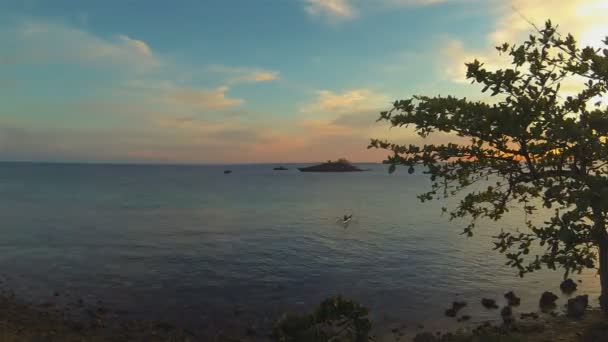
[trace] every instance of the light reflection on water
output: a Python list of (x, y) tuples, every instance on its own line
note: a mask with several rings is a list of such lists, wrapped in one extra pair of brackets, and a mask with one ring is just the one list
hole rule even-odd
[[(474, 238), (467, 239), (460, 234), (464, 222), (448, 222), (447, 216), (441, 216), (441, 202), (419, 203), (415, 196), (429, 188), (425, 177), (404, 172), (388, 175), (382, 165), (372, 165), (370, 172), (346, 174), (308, 174), (295, 171), (276, 172), (271, 165), (231, 166), (232, 174), (224, 175), (222, 166), (136, 166), (0, 164), (0, 216), (2, 220), (2, 240), (0, 244), (0, 268), (7, 284), (32, 301), (45, 301), (55, 290), (92, 300), (101, 299), (109, 306), (128, 311), (136, 317), (166, 319), (199, 326), (244, 319), (234, 315), (235, 307), (244, 312), (245, 319), (269, 321), (284, 310), (306, 310), (328, 295), (342, 293), (371, 307), (379, 326), (441, 320), (444, 311), (454, 299), (466, 299), (471, 305), (462, 311), (477, 320), (497, 319), (498, 313), (482, 310), (478, 300), (483, 296), (502, 300), (502, 294), (512, 289), (524, 299), (520, 312), (534, 310), (541, 292), (548, 289), (557, 293), (561, 275), (557, 272), (541, 272), (520, 280), (513, 269), (504, 266), (505, 259), (491, 250), (490, 237), (501, 228), (511, 229), (524, 226), (521, 212), (514, 210), (502, 222), (481, 222)], [(582, 275), (579, 292), (597, 296), (597, 280), (593, 272)], [(354, 213), (353, 223), (346, 229), (336, 225), (336, 218), (347, 213)]]

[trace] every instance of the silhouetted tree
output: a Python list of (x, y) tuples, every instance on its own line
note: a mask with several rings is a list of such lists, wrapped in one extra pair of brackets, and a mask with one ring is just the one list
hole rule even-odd
[[(608, 108), (599, 100), (606, 95), (608, 84), (608, 49), (580, 48), (572, 35), (561, 36), (549, 20), (543, 29), (538, 29), (521, 45), (504, 44), (496, 49), (509, 57), (511, 67), (492, 71), (476, 60), (467, 64), (466, 78), (483, 86), (483, 92), (490, 92), (496, 101), (472, 101), (465, 98), (416, 96), (395, 102), (392, 109), (381, 113), (380, 120), (387, 120), (393, 127), (412, 126), (419, 135), (425, 138), (437, 132), (447, 133), (460, 137), (448, 144), (401, 145), (382, 140), (372, 140), (369, 148), (381, 148), (393, 151), (384, 163), (390, 164), (389, 171), (393, 172), (398, 165), (407, 166), (410, 173), (420, 165), (433, 182), (430, 191), (418, 197), (423, 201), (451, 196), (464, 189), (468, 190), (450, 214), (451, 219), (465, 217), (473, 218), (463, 232), (471, 237), (477, 218), (501, 219), (511, 204), (518, 204), (529, 215), (544, 207), (554, 212), (550, 220), (538, 225), (527, 219), (525, 228), (512, 233), (503, 231), (496, 237), (495, 248), (506, 255), (509, 265), (517, 268), (521, 276), (545, 266), (551, 269), (564, 268), (566, 274), (596, 267), (598, 259), (602, 293), (600, 300), (603, 309), (608, 311), (608, 235), (607, 231), (608, 197)], [(567, 96), (561, 89), (565, 81), (573, 95)], [(533, 245), (541, 246), (536, 253), (529, 254)], [(608, 38), (602, 42), (608, 46)]]

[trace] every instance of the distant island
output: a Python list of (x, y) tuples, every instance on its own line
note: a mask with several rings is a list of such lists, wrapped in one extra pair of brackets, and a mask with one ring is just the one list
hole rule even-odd
[(308, 167), (298, 168), (299, 171), (304, 172), (359, 172), (364, 170), (357, 167), (353, 165), (347, 160), (342, 158), (336, 161), (329, 161), (325, 163)]
[(274, 170), (281, 171), (285, 171), (289, 169), (283, 166), (279, 166), (274, 168), (272, 169)]

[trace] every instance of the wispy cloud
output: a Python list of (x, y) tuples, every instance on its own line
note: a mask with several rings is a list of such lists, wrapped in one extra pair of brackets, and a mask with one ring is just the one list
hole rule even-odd
[(199, 110), (218, 110), (238, 106), (242, 104), (244, 100), (233, 98), (231, 98), (226, 94), (230, 87), (222, 86), (215, 89), (204, 89), (182, 88), (178, 88), (170, 91), (167, 96), (167, 99), (178, 104), (186, 105)]
[(16, 42), (12, 48), (0, 50), (0, 63), (13, 65), (28, 64), (78, 63), (99, 66), (127, 66), (133, 69), (140, 70), (149, 69), (161, 65), (160, 61), (147, 43), (140, 39), (133, 38), (126, 35), (121, 35), (109, 38), (101, 38), (81, 29), (68, 26), (60, 22), (27, 20), (20, 23), (15, 27), (5, 27), (0, 34), (7, 41), (12, 40)]
[(351, 18), (355, 17), (357, 13), (351, 3), (347, 0), (305, 0), (305, 9), (310, 15), (315, 16), (326, 16), (338, 18)]
[(455, 0), (304, 0), (304, 8), (306, 12), (312, 16), (323, 16), (327, 18), (338, 19), (352, 19), (357, 17), (360, 13), (375, 9), (385, 9), (389, 10), (393, 8), (404, 7), (416, 7), (433, 5)]
[(455, 1), (453, 0), (377, 0), (377, 1), (390, 6), (425, 6), (437, 4), (442, 3), (449, 1)]
[(316, 98), (313, 102), (302, 107), (301, 112), (309, 113), (313, 112), (320, 113), (342, 113), (352, 111), (357, 111), (368, 108), (380, 108), (390, 102), (387, 96), (368, 89), (355, 89), (346, 91), (340, 93), (329, 90), (320, 90), (316, 92)]
[(208, 67), (208, 71), (215, 73), (226, 75), (226, 84), (247, 83), (266, 82), (278, 80), (281, 74), (277, 71), (271, 71), (257, 68), (239, 67), (233, 67), (222, 65), (212, 65)]
[(129, 36), (125, 35), (120, 35), (119, 37), (121, 41), (122, 41), (124, 45), (129, 47), (143, 56), (152, 57), (152, 52), (148, 44), (141, 40), (130, 38)]

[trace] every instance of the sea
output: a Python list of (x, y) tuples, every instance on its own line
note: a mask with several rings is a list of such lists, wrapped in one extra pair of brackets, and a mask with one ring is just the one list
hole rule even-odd
[[(80, 301), (86, 306), (101, 306), (126, 318), (163, 320), (207, 332), (250, 325), (264, 331), (284, 312), (307, 312), (326, 297), (340, 294), (369, 308), (376, 329), (388, 330), (396, 326), (437, 329), (459, 327), (455, 319), (443, 316), (454, 300), (465, 300), (469, 305), (460, 313), (472, 316), (470, 324), (500, 320), (499, 310), (484, 309), (479, 302), (482, 297), (493, 298), (502, 306), (504, 293), (512, 290), (523, 300), (516, 312), (536, 311), (541, 293), (549, 289), (559, 295), (558, 312), (568, 297), (558, 291), (563, 271), (541, 271), (520, 278), (516, 270), (506, 265), (505, 257), (492, 249), (493, 237), (501, 230), (523, 229), (527, 216), (515, 206), (501, 221), (479, 221), (473, 237), (461, 235), (467, 220), (452, 221), (440, 211), (442, 206), (454, 207), (456, 200), (421, 202), (415, 197), (431, 188), (427, 175), (417, 172), (410, 174), (403, 168), (391, 175), (384, 164), (363, 164), (368, 172), (340, 173), (303, 173), (296, 170), (303, 165), (287, 164), (288, 171), (274, 171), (275, 165), (124, 165), (29, 163), (0, 163), (0, 286), (25, 301), (35, 304), (50, 303), (66, 307)], [(580, 282), (577, 294), (588, 294), (596, 306), (599, 284), (595, 270), (572, 276)], [(339, 222), (344, 215), (354, 216), (346, 226)], [(540, 211), (535, 220), (553, 213)]]

